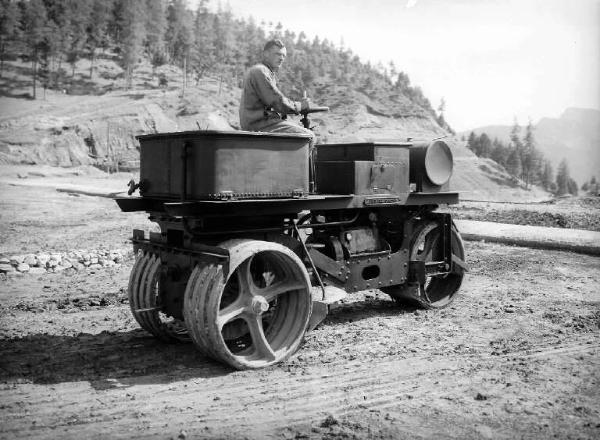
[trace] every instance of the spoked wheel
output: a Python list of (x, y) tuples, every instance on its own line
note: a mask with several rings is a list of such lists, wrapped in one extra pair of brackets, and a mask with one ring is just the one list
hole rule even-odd
[(309, 276), (301, 260), (289, 249), (277, 243), (244, 239), (224, 242), (219, 246), (230, 250), (229, 268), (218, 263), (207, 263), (196, 266), (189, 279), (184, 298), (184, 314), (186, 323), (193, 341), (202, 352), (215, 359), (226, 363), (237, 369), (261, 368), (284, 360), (296, 351), (303, 339), (310, 316), (312, 303)]
[(190, 340), (187, 330), (183, 321), (167, 316), (161, 311), (160, 292), (161, 261), (159, 257), (153, 254), (140, 251), (137, 257), (130, 276), (128, 288), (129, 301), (132, 314), (141, 327), (157, 337), (165, 341), (172, 341), (177, 340), (186, 341)]
[[(403, 285), (388, 287), (381, 290), (390, 295), (393, 299), (401, 303), (413, 304), (426, 309), (446, 307), (453, 301), (462, 283), (466, 266), (464, 262), (464, 246), (459, 233), (453, 224), (452, 229), (451, 246), (453, 263), (451, 272), (447, 274), (427, 276), (425, 284), (413, 283), (407, 283)], [(442, 232), (439, 224), (432, 221), (425, 221), (416, 226), (411, 242), (409, 259), (427, 262), (439, 261), (443, 258), (439, 248), (439, 243), (442, 238)]]

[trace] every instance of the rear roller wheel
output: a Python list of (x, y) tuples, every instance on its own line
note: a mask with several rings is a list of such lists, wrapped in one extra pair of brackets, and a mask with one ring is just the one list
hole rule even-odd
[(128, 292), (130, 307), (134, 317), (141, 327), (163, 341), (190, 341), (189, 337), (183, 321), (165, 315), (161, 310), (160, 297), (161, 289), (160, 285), (161, 269), (161, 261), (158, 256), (140, 251), (133, 266), (129, 281)]
[(297, 350), (304, 336), (310, 316), (312, 303), (309, 276), (301, 260), (289, 249), (277, 243), (252, 240), (230, 240), (219, 246), (230, 250), (229, 266), (218, 263), (206, 263), (196, 266), (189, 279), (184, 298), (184, 317), (193, 341), (202, 352), (237, 369), (247, 369), (260, 368), (283, 361)]
[[(453, 264), (451, 272), (447, 274), (428, 276), (424, 284), (410, 283), (381, 289), (399, 303), (411, 304), (426, 309), (442, 308), (448, 306), (454, 299), (462, 283), (465, 265), (464, 260), (464, 246), (459, 233), (453, 224), (451, 242)], [(409, 259), (426, 262), (439, 261), (443, 258), (437, 248), (442, 236), (440, 224), (432, 221), (425, 221), (416, 226), (410, 248)]]

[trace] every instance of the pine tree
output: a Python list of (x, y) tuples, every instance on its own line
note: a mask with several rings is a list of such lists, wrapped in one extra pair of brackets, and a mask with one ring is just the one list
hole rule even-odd
[(307, 38), (306, 34), (302, 31), (298, 34), (298, 36), (296, 44), (299, 48), (303, 48), (308, 44), (307, 42)]
[(528, 188), (533, 176), (539, 172), (539, 162), (537, 153), (535, 147), (535, 140), (533, 132), (534, 128), (530, 120), (526, 128), (526, 133), (522, 144), (523, 148), (521, 156), (522, 164), (522, 178), (525, 182), (526, 189)]
[(235, 42), (234, 35), (232, 31), (233, 24), (233, 18), (230, 10), (227, 9), (218, 11), (214, 21), (214, 42), (217, 62), (220, 68), (221, 72), (229, 73), (233, 64), (234, 46)]
[(589, 182), (586, 181), (581, 187), (581, 190), (586, 192), (590, 189), (590, 185)]
[[(395, 63), (391, 60), (390, 59), (389, 66), (389, 75), (392, 80), (396, 78), (397, 78), (398, 72), (397, 67), (396, 69)], [(344, 51), (343, 44), (340, 49), (343, 51)], [(444, 103), (444, 108), (445, 106), (445, 102), (443, 97), (442, 100)], [(342, 38), (342, 43), (343, 43), (343, 39)]]
[(156, 68), (167, 62), (167, 55), (165, 45), (165, 36), (167, 23), (166, 20), (166, 10), (164, 0), (146, 0), (146, 31), (145, 50), (150, 59), (152, 66), (152, 77), (154, 77)]
[(68, 0), (45, 0), (44, 3), (46, 7), (47, 22), (47, 32), (53, 37), (49, 39), (51, 57), (55, 59), (57, 65), (56, 69), (57, 75), (63, 76), (63, 72), (61, 66), (69, 51), (71, 34), (71, 22), (68, 10)]
[(510, 152), (507, 159), (506, 168), (508, 172), (512, 175), (516, 177), (520, 176), (522, 172), (522, 166), (521, 162), (520, 155), (516, 148), (510, 148)]
[(551, 185), (554, 179), (553, 173), (553, 169), (550, 161), (546, 160), (544, 162), (543, 171), (541, 177), (541, 181), (542, 185), (545, 190), (549, 191), (551, 187)]
[(17, 3), (11, 0), (0, 0), (0, 79), (3, 73), (5, 52), (9, 41), (16, 39), (18, 34), (19, 10)]
[(506, 168), (507, 160), (509, 153), (507, 149), (496, 137), (492, 143), (492, 150), (490, 156), (490, 158), (499, 164)]
[(191, 54), (191, 67), (195, 73), (197, 82), (208, 72), (212, 70), (216, 62), (214, 42), (214, 28), (213, 15), (209, 13), (206, 6), (207, 0), (201, 0), (196, 11), (194, 25), (194, 41)]
[(39, 53), (39, 66), (38, 73), (39, 79), (44, 91), (43, 99), (46, 100), (46, 90), (48, 89), (50, 81), (50, 69), (49, 65), (50, 51), (50, 46), (48, 40), (44, 39), (39, 45), (38, 49)]
[(568, 193), (574, 195), (578, 195), (578, 186), (576, 182), (571, 178), (568, 179), (567, 187)]
[(590, 194), (593, 195), (600, 195), (600, 186), (597, 181), (595, 176), (592, 176), (590, 180), (589, 191)]
[(48, 47), (47, 41), (48, 35), (48, 20), (46, 8), (42, 0), (31, 0), (24, 4), (23, 15), (23, 28), (24, 36), (27, 47), (30, 51), (32, 63), (32, 79), (33, 99), (36, 99), (36, 86), (38, 70), (38, 65), (39, 59), (43, 50)]
[(520, 134), (521, 128), (518, 123), (517, 119), (515, 118), (513, 126), (511, 130), (510, 137), (511, 145), (513, 149), (516, 149), (519, 154), (521, 154), (522, 148), (522, 143), (520, 138)]
[(192, 14), (189, 14), (184, 0), (171, 0), (167, 8), (167, 28), (165, 38), (168, 53), (172, 61), (182, 67), (183, 81), (182, 80), (183, 88), (185, 91), (187, 75), (187, 66), (191, 47), (192, 47), (193, 38), (191, 30), (192, 28)]
[(448, 125), (444, 117), (444, 113), (446, 108), (446, 105), (445, 98), (442, 97), (440, 103), (437, 110), (438, 110), (437, 122), (439, 126), (452, 132), (452, 130)]
[(65, 14), (66, 18), (67, 34), (66, 59), (72, 68), (72, 76), (74, 76), (76, 64), (83, 52), (87, 39), (87, 27), (91, 16), (92, 6), (89, 0), (67, 0)]
[(478, 143), (479, 156), (485, 158), (489, 157), (491, 153), (492, 149), (492, 143), (489, 137), (486, 133), (482, 133), (479, 138)]
[(560, 163), (557, 172), (556, 179), (557, 195), (563, 195), (569, 193), (569, 181), (570, 179), (568, 163), (566, 159), (562, 159)]
[(125, 72), (125, 82), (126, 88), (132, 87), (133, 71), (139, 60), (142, 53), (142, 46), (145, 36), (145, 31), (144, 27), (145, 19), (145, 9), (143, 3), (137, 0), (118, 0), (116, 4), (115, 13), (117, 20), (118, 32), (120, 45), (120, 63)]
[(146, 35), (145, 44), (148, 49), (149, 53), (155, 48), (160, 48), (164, 45), (164, 41), (167, 24), (165, 3), (164, 0), (146, 0), (146, 21), (145, 25), (146, 29)]
[(410, 86), (410, 80), (407, 74), (401, 71), (398, 75), (395, 85), (395, 87), (401, 90), (402, 91), (408, 90)]
[(108, 30), (109, 20), (111, 13), (112, 6), (112, 1), (95, 1), (93, 2), (87, 29), (87, 46), (90, 56), (90, 71), (89, 78), (92, 79), (93, 75), (94, 64), (96, 56), (96, 50), (102, 47), (106, 47), (108, 43)]
[(283, 36), (283, 26), (281, 22), (278, 22), (275, 27), (270, 33), (268, 38), (271, 39), (276, 39), (274, 38), (281, 39)]
[(469, 134), (466, 146), (474, 153), (477, 154), (476, 149), (477, 138), (474, 132), (470, 132), (470, 134)]
[[(258, 61), (258, 57), (262, 50), (266, 41), (266, 37), (263, 29), (257, 26), (253, 18), (251, 16), (247, 24), (243, 38), (246, 42), (247, 52), (241, 56), (244, 70)], [(299, 42), (306, 36), (301, 32), (297, 39)], [(300, 46), (300, 43), (294, 44)]]

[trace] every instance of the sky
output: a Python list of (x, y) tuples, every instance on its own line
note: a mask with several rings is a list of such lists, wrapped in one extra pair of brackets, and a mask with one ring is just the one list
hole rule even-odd
[[(419, 86), (436, 109), (443, 98), (446, 103), (445, 118), (456, 131), (463, 131), (486, 125), (512, 125), (515, 119), (524, 126), (530, 118), (534, 124), (542, 117), (559, 117), (567, 107), (600, 108), (600, 0), (267, 0), (230, 0), (220, 2), (223, 7), (229, 6), (235, 16), (242, 18), (254, 17), (257, 22), (281, 22), (284, 28), (298, 33), (303, 30), (310, 38), (318, 36), (350, 49), (365, 62), (388, 64), (392, 60), (397, 68), (407, 73), (413, 85)], [(210, 0), (209, 5), (216, 8), (218, 0)], [(326, 106), (316, 96), (312, 100)], [(192, 6), (198, 0), (189, 0)]]

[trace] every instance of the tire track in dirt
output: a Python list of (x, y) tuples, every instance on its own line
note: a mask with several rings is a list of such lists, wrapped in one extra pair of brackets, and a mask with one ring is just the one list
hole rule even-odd
[[(264, 420), (266, 414), (271, 414), (268, 430), (278, 429), (324, 416), (328, 413), (351, 414), (365, 410), (385, 411), (402, 405), (410, 397), (415, 398), (426, 392), (431, 397), (433, 388), (422, 385), (476, 362), (485, 363), (499, 357), (510, 358), (568, 356), (578, 353), (600, 351), (600, 344), (592, 340), (583, 341), (516, 351), (496, 356), (488, 354), (465, 355), (455, 362), (449, 362), (442, 356), (387, 359), (368, 366), (359, 361), (331, 363), (324, 372), (322, 365), (304, 367), (296, 364), (287, 365), (292, 375), (280, 368), (254, 372), (236, 372), (223, 376), (192, 379), (157, 385), (151, 383), (162, 378), (150, 376), (146, 378), (147, 385), (114, 382), (115, 388), (102, 391), (90, 392), (91, 385), (82, 382), (58, 384), (50, 389), (42, 385), (9, 385), (14, 391), (2, 390), (4, 422), (1, 434), (12, 438), (47, 436), (47, 429), (61, 428), (65, 436), (73, 435), (85, 426), (96, 432), (110, 432), (112, 437), (134, 437), (139, 434), (128, 430), (134, 423), (143, 427), (139, 437), (164, 433), (165, 420), (153, 420), (144, 415), (160, 409), (172, 415), (172, 422), (185, 422), (187, 429), (215, 428), (223, 424), (223, 415), (227, 413), (227, 430), (234, 432), (257, 429), (256, 420)], [(201, 375), (223, 374), (224, 369), (217, 365), (190, 371)], [(36, 403), (19, 405), (16, 411), (5, 412), (5, 408), (28, 400)], [(32, 414), (37, 421), (38, 430), (30, 431)], [(26, 408), (31, 408), (30, 413), (22, 412)]]
[[(136, 395), (136, 413), (145, 414), (158, 406), (176, 414), (176, 419), (195, 420), (190, 427), (219, 426), (223, 420), (223, 414), (228, 414), (227, 420), (228, 428), (238, 432), (252, 428), (255, 420), (264, 418), (265, 413), (279, 414), (270, 425), (270, 429), (284, 427), (332, 410), (342, 410), (369, 402), (364, 398), (364, 390), (377, 397), (386, 394), (401, 379), (407, 380), (415, 375), (415, 369), (421, 375), (433, 370), (440, 371), (436, 363), (418, 358), (398, 361), (394, 360), (378, 365), (378, 371), (386, 378), (373, 377), (372, 369), (363, 368), (342, 379), (334, 373), (323, 376), (320, 372), (316, 377), (300, 378), (280, 375), (261, 387), (227, 387), (225, 392), (221, 392), (218, 401), (190, 401), (189, 397), (204, 386), (193, 387), (182, 397), (182, 384), (141, 389)], [(93, 423), (96, 431), (106, 429), (120, 431), (131, 425), (131, 420), (135, 415), (105, 424), (101, 420), (117, 418), (127, 411), (123, 405), (110, 406), (106, 409), (91, 405), (93, 400), (77, 401), (73, 412), (69, 408), (72, 404), (63, 404), (56, 408), (53, 403), (75, 400), (82, 390), (75, 388), (66, 394), (60, 393), (55, 402), (47, 401), (45, 411), (36, 411), (37, 417), (42, 417), (40, 425), (57, 426), (76, 425), (77, 415), (82, 412), (99, 413), (85, 424)], [(12, 433), (16, 435), (25, 431), (26, 426), (13, 426)], [(150, 427), (160, 428), (162, 423), (149, 421)], [(62, 420), (51, 420), (58, 409)], [(21, 419), (24, 424), (28, 424), (27, 419)], [(272, 395), (277, 395), (277, 400), (273, 400)], [(399, 393), (406, 391), (403, 386)], [(394, 394), (392, 399), (399, 400)], [(140, 401), (147, 403), (139, 406)], [(256, 393), (262, 394), (257, 398)]]

